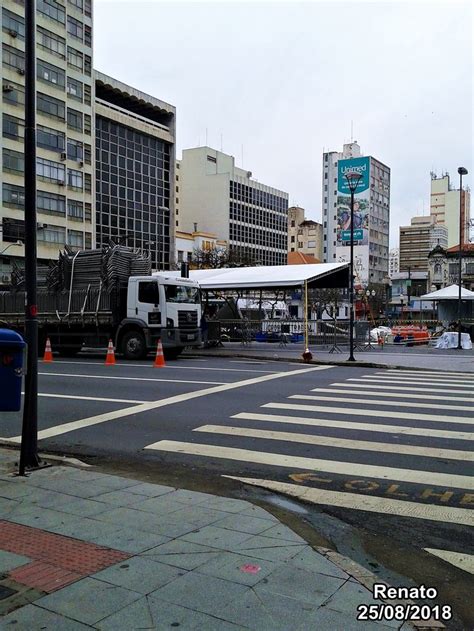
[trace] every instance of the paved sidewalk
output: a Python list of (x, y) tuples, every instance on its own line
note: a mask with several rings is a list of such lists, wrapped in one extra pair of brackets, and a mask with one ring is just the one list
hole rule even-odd
[[(440, 349), (425, 346), (415, 347), (401, 347), (387, 346), (381, 347), (373, 345), (372, 350), (360, 351), (355, 351), (356, 362), (347, 364), (348, 352), (348, 347), (341, 347), (342, 352), (329, 353), (329, 347), (309, 347), (315, 362), (350, 365), (356, 366), (367, 363), (385, 367), (399, 367), (458, 372), (474, 372), (474, 350)], [(302, 344), (288, 344), (282, 348), (278, 343), (263, 343), (253, 342), (247, 345), (226, 342), (224, 347), (204, 349), (191, 349), (181, 356), (185, 358), (186, 354), (204, 356), (239, 357), (245, 357), (253, 359), (270, 360), (277, 359), (282, 360), (299, 361), (304, 350)]]
[(128, 631), (135, 629), (172, 629), (210, 631), (253, 629), (260, 631), (331, 630), (411, 629), (410, 624), (397, 622), (356, 622), (356, 609), (358, 604), (375, 604), (369, 591), (355, 578), (361, 570), (368, 582), (371, 574), (345, 559), (347, 573), (327, 557), (337, 553), (316, 551), (268, 512), (247, 502), (142, 482), (82, 468), (52, 466), (22, 478), (10, 475), (17, 452), (0, 449), (0, 613), (0, 629), (70, 631), (93, 629)]

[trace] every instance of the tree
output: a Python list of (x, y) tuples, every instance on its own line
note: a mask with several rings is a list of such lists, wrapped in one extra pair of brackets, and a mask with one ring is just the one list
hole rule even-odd
[(231, 267), (247, 266), (251, 266), (255, 265), (255, 259), (250, 253), (244, 252), (236, 252), (223, 247), (208, 248), (198, 248), (194, 249), (190, 265), (193, 269), (215, 269)]

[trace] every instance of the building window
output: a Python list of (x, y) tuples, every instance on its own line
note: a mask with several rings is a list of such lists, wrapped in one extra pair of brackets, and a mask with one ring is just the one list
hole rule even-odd
[(295, 241), (295, 237), (293, 234), (291, 237), (291, 243), (294, 243)]
[(24, 172), (24, 155), (23, 153), (4, 148), (3, 151), (3, 170), (9, 172)]
[(84, 189), (86, 193), (91, 193), (92, 191), (92, 178), (91, 174), (87, 173), (85, 174), (84, 175)]
[(83, 54), (79, 51), (73, 48), (69, 47), (67, 49), (67, 61), (69, 66), (78, 70), (83, 71), (84, 65), (84, 61)]
[(84, 244), (84, 236), (82, 231), (68, 230), (67, 235), (67, 244), (71, 246), (76, 247), (83, 248)]
[(22, 187), (7, 183), (3, 183), (3, 205), (9, 207), (15, 208), (22, 209), (24, 208), (25, 198), (24, 188)]
[(92, 30), (90, 26), (86, 25), (84, 25), (84, 44), (89, 47), (92, 47)]
[(37, 64), (37, 78), (41, 81), (51, 84), (60, 88), (64, 90), (65, 84), (65, 75), (64, 71), (57, 67), (47, 63), (40, 59), (38, 59)]
[(84, 144), (84, 162), (87, 164), (91, 164), (92, 158), (92, 152), (91, 145), (87, 144)]
[(20, 74), (24, 74), (25, 68), (25, 61), (23, 52), (10, 46), (4, 43), (2, 47), (3, 52), (2, 61), (4, 67), (9, 67), (18, 70)]
[(84, 133), (88, 135), (91, 135), (92, 131), (92, 125), (91, 116), (87, 114), (84, 114)]
[(70, 97), (82, 103), (83, 97), (83, 84), (79, 81), (68, 76), (67, 81), (67, 92)]
[(216, 157), (208, 155), (207, 156), (207, 161), (214, 163), (217, 163), (217, 161)]
[(38, 0), (37, 6), (37, 10), (44, 15), (50, 18), (63, 24), (65, 23), (65, 10), (59, 3), (54, 0)]
[(68, 137), (67, 144), (67, 157), (72, 160), (81, 161), (83, 160), (83, 143), (72, 139)]
[(89, 232), (85, 232), (85, 248), (87, 249), (91, 249), (92, 245), (92, 234)]
[(37, 105), (38, 111), (46, 115), (51, 117), (56, 118), (63, 120), (65, 119), (65, 106), (64, 102), (52, 97), (39, 93), (37, 95)]
[(37, 31), (38, 35), (38, 39), (37, 40), (38, 46), (48, 51), (49, 53), (64, 59), (66, 52), (66, 46), (65, 39), (57, 35), (42, 27), (38, 27)]
[(43, 180), (47, 180), (55, 182), (59, 182), (64, 183), (65, 175), (65, 166), (62, 164), (42, 158), (37, 158), (37, 177)]
[(65, 133), (46, 127), (42, 126), (37, 126), (37, 146), (54, 151), (59, 152), (63, 152), (65, 147)]
[(24, 241), (25, 237), (25, 226), (23, 220), (17, 220), (4, 217), (2, 223), (3, 232), (2, 237), (3, 241), (8, 242), (16, 242), (20, 240)]
[(65, 216), (65, 197), (60, 195), (55, 194), (42, 191), (38, 191), (37, 196), (37, 208), (39, 212), (50, 214), (60, 215)]
[(2, 135), (7, 138), (16, 139), (23, 138), (24, 134), (24, 122), (20, 119), (7, 114), (3, 114), (3, 120)]
[(48, 224), (47, 227), (39, 231), (38, 232), (38, 241), (57, 244), (65, 244), (65, 228), (58, 226), (53, 226)]
[(83, 23), (76, 19), (68, 15), (67, 22), (67, 33), (71, 36), (83, 42)]
[(84, 55), (84, 73), (89, 76), (93, 75), (92, 74), (92, 60), (90, 56), (88, 55)]
[(84, 103), (88, 105), (91, 105), (91, 86), (84, 84)]
[(82, 12), (83, 10), (83, 0), (68, 0), (71, 5), (75, 7)]
[(82, 131), (83, 127), (83, 118), (82, 112), (78, 111), (68, 108), (67, 111), (67, 124), (68, 128), (73, 129), (78, 131)]
[(80, 171), (72, 169), (68, 169), (67, 174), (68, 176), (67, 183), (70, 188), (78, 190), (83, 190), (83, 173)]
[(17, 15), (4, 8), (3, 7), (2, 14), (2, 27), (3, 31), (19, 39), (24, 40), (25, 36), (25, 25), (24, 18)]
[(8, 81), (4, 80), (2, 85), (3, 101), (12, 105), (24, 105), (25, 100), (24, 97), (24, 87), (18, 84)]

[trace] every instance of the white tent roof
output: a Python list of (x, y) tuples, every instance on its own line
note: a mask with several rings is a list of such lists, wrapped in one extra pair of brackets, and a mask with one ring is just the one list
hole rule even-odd
[[(455, 284), (449, 286), (422, 296), (421, 295), (420, 300), (429, 300), (433, 301), (448, 300), (457, 300), (459, 297), (459, 286)], [(461, 287), (461, 298), (465, 300), (474, 300), (474, 292)]]
[[(265, 289), (289, 287), (301, 287), (306, 281), (309, 283), (349, 268), (349, 263), (326, 263), (318, 264), (267, 266), (213, 269), (203, 270), (191, 270), (189, 274), (191, 279), (198, 281), (202, 289), (212, 290), (235, 289)], [(160, 272), (168, 277), (172, 276), (179, 277), (181, 272)]]

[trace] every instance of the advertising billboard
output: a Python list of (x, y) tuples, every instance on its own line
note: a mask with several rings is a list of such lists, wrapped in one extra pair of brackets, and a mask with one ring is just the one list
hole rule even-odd
[(350, 172), (358, 172), (362, 176), (355, 191), (354, 200), (354, 272), (356, 285), (361, 284), (366, 285), (369, 280), (369, 221), (370, 199), (370, 158), (365, 157), (342, 159), (338, 161), (337, 202), (336, 216), (337, 220), (336, 233), (336, 252), (337, 260), (341, 262), (348, 262), (350, 255), (351, 220), (350, 211), (350, 189), (345, 175)]
[(354, 197), (354, 245), (361, 246), (368, 245), (369, 229), (370, 178), (370, 160), (367, 156), (358, 158), (344, 159), (338, 161), (337, 196), (337, 246), (350, 246), (351, 218), (351, 203), (350, 190), (346, 175), (350, 172), (357, 172), (362, 176), (357, 186)]

